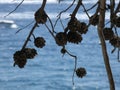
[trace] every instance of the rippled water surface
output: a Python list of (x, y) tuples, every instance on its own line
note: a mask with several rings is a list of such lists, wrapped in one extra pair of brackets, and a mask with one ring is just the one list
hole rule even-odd
[[(77, 67), (82, 67), (86, 68), (87, 72), (87, 76), (81, 79), (76, 77), (76, 74), (75, 77), (75, 87), (72, 86), (72, 77), (74, 66), (74, 59), (68, 55), (66, 53), (63, 58), (61, 52), (60, 54), (61, 47), (57, 46), (52, 36), (51, 37), (48, 31), (44, 25), (40, 25), (40, 27), (37, 27), (34, 33), (35, 36), (43, 36), (46, 40), (46, 45), (45, 47), (41, 49), (37, 49), (38, 55), (32, 60), (28, 60), (27, 64), (24, 69), (20, 69), (16, 66), (17, 67), (13, 67), (13, 56), (14, 52), (21, 49), (24, 42), (29, 32), (33, 25), (32, 23), (29, 27), (28, 27), (20, 31), (19, 33), (15, 34), (18, 29), (23, 27), (27, 25), (33, 21), (34, 19), (34, 12), (40, 7), (41, 3), (41, 1), (37, 0), (35, 2), (31, 3), (26, 0), (26, 2), (18, 8), (15, 12), (10, 15), (5, 19), (2, 17), (6, 15), (18, 5), (18, 2), (12, 1), (6, 2), (6, 0), (0, 0), (0, 20), (15, 21), (11, 24), (5, 23), (0, 24), (0, 90), (109, 90), (109, 85), (102, 55), (101, 51), (101, 47), (99, 43), (99, 39), (97, 33), (96, 27), (91, 26), (88, 31), (87, 34), (83, 35), (83, 40), (80, 44), (76, 45), (72, 44), (68, 44), (66, 47), (70, 52), (78, 57), (78, 62)], [(116, 90), (119, 90), (120, 86), (120, 63), (117, 62), (117, 52), (116, 52), (112, 54), (110, 53), (113, 48), (107, 41), (108, 51), (108, 52), (110, 56), (110, 61), (113, 72), (113, 75), (115, 80)], [(66, 1), (65, 3), (58, 4), (53, 0), (54, 1), (50, 0), (45, 9), (51, 19), (52, 19), (53, 23), (55, 23), (55, 21), (59, 12), (67, 7), (70, 3), (70, 1)], [(81, 13), (83, 10), (83, 8), (80, 8), (78, 15), (77, 13), (77, 18), (81, 21), (83, 21), (87, 23), (88, 18), (85, 14)], [(66, 26), (68, 19), (66, 19), (73, 10), (74, 6), (70, 9), (70, 10), (62, 15), (63, 24)], [(96, 0), (91, 0), (91, 3), (87, 3), (87, 0), (83, 0), (86, 6), (86, 8), (88, 8), (94, 3), (96, 3)], [(33, 42), (33, 37), (31, 37), (31, 42), (29, 42), (28, 47), (35, 48)], [(55, 29), (57, 32), (62, 31), (62, 29), (61, 25), (57, 25)], [(94, 9), (90, 13), (90, 14), (94, 13)], [(13, 24), (18, 26), (16, 26), (12, 27)], [(48, 21), (47, 24), (49, 25)]]

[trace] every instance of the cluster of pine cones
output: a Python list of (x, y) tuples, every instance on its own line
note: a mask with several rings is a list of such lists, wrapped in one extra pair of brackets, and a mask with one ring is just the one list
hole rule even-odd
[[(25, 48), (21, 50), (15, 52), (13, 56), (14, 62), (14, 66), (17, 65), (18, 65), (19, 68), (24, 68), (25, 64), (26, 66), (27, 60), (28, 59), (32, 59), (37, 55), (37, 51), (33, 48)], [(36, 39), (35, 37), (34, 44), (37, 48), (43, 48), (45, 45), (45, 41), (43, 37), (37, 37)]]
[(104, 28), (103, 31), (103, 33), (105, 40), (109, 40), (109, 42), (112, 46), (116, 47), (120, 47), (120, 37), (118, 37), (118, 36), (114, 34), (113, 30), (110, 28)]
[[(18, 65), (19, 68), (24, 68), (25, 64), (26, 66), (27, 60), (28, 59), (32, 59), (37, 55), (37, 51), (35, 49), (31, 48), (22, 48), (24, 49), (15, 52), (13, 56), (14, 62), (14, 66), (17, 65)], [(48, 17), (45, 11), (41, 8), (36, 11), (34, 17), (35, 15), (35, 20), (37, 24), (42, 24), (46, 23)], [(34, 45), (38, 48), (43, 48), (45, 46), (45, 42), (46, 42), (44, 38), (42, 37), (38, 37), (34, 39)]]
[(67, 44), (67, 42), (68, 42), (72, 43), (77, 44), (81, 42), (83, 38), (82, 39), (82, 34), (86, 34), (86, 33), (88, 30), (86, 23), (82, 22), (81, 22), (75, 18), (71, 18), (71, 19), (68, 23), (67, 28), (63, 31), (65, 32), (61, 32), (57, 33), (55, 39), (56, 37), (56, 42), (59, 46), (63, 46)]
[(26, 66), (27, 60), (28, 59), (32, 59), (37, 55), (37, 51), (35, 49), (29, 48), (25, 48), (25, 49), (18, 51), (15, 52), (13, 56), (14, 60), (14, 66), (17, 65), (18, 65), (19, 68), (24, 68), (25, 64)]
[[(114, 35), (113, 38), (111, 38), (109, 42), (110, 42), (112, 46), (119, 48), (120, 46), (120, 37), (118, 35)], [(116, 16), (115, 14), (115, 19), (114, 17), (112, 24), (113, 22), (114, 26), (117, 26), (115, 27), (120, 28), (120, 16)]]
[[(110, 44), (115, 47), (120, 47), (120, 37), (119, 37), (116, 35), (114, 33), (112, 29), (112, 28), (105, 27), (103, 30), (104, 39), (109, 41)], [(97, 14), (95, 14), (91, 16), (89, 20), (90, 24), (94, 26), (96, 26), (98, 23), (99, 19), (99, 15)], [(111, 22), (115, 27), (119, 28), (120, 26), (120, 16), (116, 16), (116, 14)]]

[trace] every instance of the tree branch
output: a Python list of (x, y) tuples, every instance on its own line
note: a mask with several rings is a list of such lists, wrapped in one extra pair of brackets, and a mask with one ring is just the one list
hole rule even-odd
[(33, 33), (33, 32), (38, 25), (39, 24), (35, 23), (28, 36), (22, 48), (22, 51), (26, 46), (27, 44), (30, 39), (30, 38)]
[(104, 61), (104, 62), (106, 69), (109, 81), (110, 89), (111, 90), (115, 90), (115, 87), (112, 73), (109, 61), (109, 58), (107, 52), (106, 45), (103, 33), (104, 24), (105, 18), (105, 4), (106, 0), (99, 0), (100, 2), (100, 13), (99, 20), (98, 29), (98, 33), (101, 43), (102, 50)]
[(82, 6), (82, 0), (78, 0), (80, 1), (78, 3), (71, 16), (71, 18), (74, 18), (76, 15), (80, 6), (81, 4)]
[(5, 16), (3, 17), (5, 18), (18, 9), (18, 7), (25, 1), (23, 0), (17, 5), (17, 7), (15, 9), (10, 12)]

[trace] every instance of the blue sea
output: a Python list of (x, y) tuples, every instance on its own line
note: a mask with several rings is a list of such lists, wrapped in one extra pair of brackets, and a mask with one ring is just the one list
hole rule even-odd
[[(25, 0), (25, 2), (15, 11), (11, 14), (5, 18), (4, 17), (16, 7), (20, 1), (16, 0), (0, 0), (0, 90), (110, 90), (109, 88), (109, 84), (106, 71), (102, 54), (101, 47), (97, 31), (97, 27), (90, 26), (89, 30), (86, 35), (82, 35), (83, 39), (81, 43), (76, 45), (77, 44), (74, 44), (68, 43), (66, 47), (67, 50), (72, 54), (77, 56), (77, 68), (79, 67), (83, 67), (86, 69), (87, 73), (85, 77), (81, 78), (78, 78), (75, 74), (74, 80), (75, 84), (73, 87), (72, 82), (72, 78), (74, 67), (74, 58), (69, 56), (68, 54), (62, 55), (60, 51), (62, 47), (56, 45), (56, 44), (53, 38), (50, 34), (45, 26), (46, 25), (39, 25), (34, 32), (34, 34), (36, 37), (40, 36), (44, 37), (46, 41), (46, 45), (43, 49), (39, 49), (34, 46), (34, 38), (32, 37), (27, 46), (27, 47), (36, 49), (38, 54), (34, 59), (30, 60), (28, 60), (26, 66), (22, 69), (18, 68), (17, 66), (13, 67), (14, 60), (13, 59), (13, 54), (17, 51), (21, 49), (30, 31), (34, 24), (34, 14), (35, 12), (41, 5), (42, 0)], [(117, 49), (112, 55), (111, 52), (113, 50), (113, 46), (111, 46), (109, 42), (106, 42), (108, 54), (109, 54), (110, 63), (112, 70), (116, 88), (116, 90), (120, 90), (120, 64), (117, 59)], [(62, 2), (59, 4), (54, 0), (48, 0), (48, 2), (45, 8), (46, 12), (53, 22), (53, 24), (54, 24), (60, 11), (65, 9), (66, 8), (72, 3), (70, 0)], [(67, 23), (69, 19), (69, 16), (75, 7), (75, 3), (68, 11), (62, 14), (61, 18), (65, 28), (67, 25)], [(82, 22), (84, 22), (88, 23), (88, 18), (85, 13), (82, 13), (84, 8), (80, 7), (79, 11), (76, 17)], [(82, 0), (88, 10), (92, 5), (96, 3), (96, 0)], [(55, 31), (58, 32), (63, 31), (63, 29), (59, 21), (55, 27)], [(88, 13), (91, 15), (95, 12), (95, 8)], [(110, 21), (108, 19), (109, 13), (107, 12), (107, 13), (106, 21)], [(31, 23), (32, 21), (33, 23), (24, 29), (21, 28), (23, 28), (27, 25)], [(19, 29), (23, 29), (20, 32), (16, 34), (16, 33)], [(48, 21), (47, 24), (50, 28), (50, 24)], [(116, 0), (117, 3), (120, 0)]]

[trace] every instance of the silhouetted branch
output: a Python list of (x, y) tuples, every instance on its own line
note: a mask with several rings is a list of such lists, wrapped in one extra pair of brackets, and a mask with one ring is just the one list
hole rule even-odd
[(119, 12), (120, 12), (120, 0), (115, 11), (115, 14)]
[(56, 33), (54, 29), (54, 26), (49, 16), (48, 17), (48, 18), (52, 28), (52, 32), (55, 33)]
[(89, 19), (90, 19), (90, 17), (83, 3), (82, 2), (82, 6), (85, 12)]
[(25, 1), (23, 0), (17, 5), (17, 7), (15, 9), (10, 12), (5, 16), (3, 17), (5, 18), (18, 9), (18, 7)]
[(106, 0), (99, 0), (100, 2), (100, 14), (99, 19), (98, 30), (98, 34), (101, 42), (102, 52), (104, 60), (104, 62), (106, 69), (108, 77), (110, 88), (110, 90), (115, 90), (114, 80), (113, 77), (110, 65), (109, 60), (109, 58), (107, 53), (105, 40), (103, 35), (103, 31), (105, 18), (105, 7), (106, 9), (105, 4)]
[(27, 44), (30, 39), (30, 38), (33, 33), (33, 32), (38, 25), (39, 24), (35, 23), (28, 36), (24, 44), (23, 45), (22, 50), (25, 49), (25, 48)]
[(79, 0), (77, 5), (72, 14), (71, 13), (71, 18), (74, 18), (76, 15), (80, 6), (81, 4), (82, 6), (82, 0)]
[(75, 0), (73, 0), (72, 4), (67, 8), (59, 13), (57, 17), (58, 17), (56, 21), (55, 22), (54, 27), (55, 27), (58, 21), (61, 17), (61, 14), (65, 12), (71, 8), (75, 2)]
[(99, 1), (90, 8), (85, 11), (90, 11), (92, 9), (96, 6), (98, 5)]
[(75, 60), (74, 68), (72, 78), (72, 83), (74, 87), (74, 77), (77, 65), (77, 56), (76, 56), (72, 54), (67, 50), (66, 51), (65, 46), (63, 46), (63, 48), (67, 54), (74, 58)]
[(46, 23), (45, 25), (49, 32), (56, 41), (54, 34), (53, 33), (47, 25)]
[(18, 29), (16, 33), (16, 34), (22, 30), (26, 28), (31, 25), (34, 21), (32, 21), (32, 22), (22, 28)]

